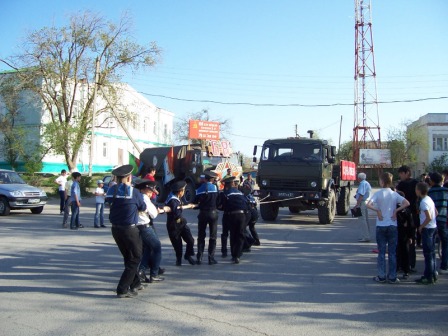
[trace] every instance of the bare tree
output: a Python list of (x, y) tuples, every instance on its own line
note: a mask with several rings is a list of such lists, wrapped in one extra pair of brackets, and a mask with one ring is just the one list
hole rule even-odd
[[(202, 111), (191, 113), (184, 119), (181, 119), (175, 122), (173, 132), (174, 136), (174, 140), (178, 143), (185, 143), (188, 139), (189, 128), (188, 127), (188, 120), (195, 120), (214, 121), (220, 123), (220, 129), (221, 137), (225, 138), (229, 133), (231, 129), (231, 122), (229, 119), (225, 119), (221, 117), (211, 117), (208, 109), (203, 109)], [(196, 139), (192, 139), (190, 143), (201, 143), (205, 140)]]
[[(119, 86), (112, 84), (120, 79), (126, 69), (134, 71), (154, 66), (161, 52), (154, 41), (145, 47), (133, 41), (131, 34), (131, 19), (125, 14), (118, 23), (111, 22), (99, 15), (88, 11), (71, 15), (68, 24), (63, 27), (44, 27), (27, 35), (21, 49), (22, 53), (10, 57), (5, 63), (16, 69), (21, 69), (17, 73), (22, 82), (42, 100), (47, 120), (43, 129), (43, 137), (51, 146), (54, 153), (64, 155), (68, 167), (72, 170), (76, 167), (79, 151), (83, 143), (88, 140), (92, 130), (93, 100), (93, 90), (95, 83), (95, 64), (97, 58), (100, 64), (98, 84), (104, 90), (98, 90), (99, 97), (103, 92), (118, 99), (108, 99), (116, 104), (120, 95)], [(109, 110), (111, 106), (103, 106), (98, 113)]]

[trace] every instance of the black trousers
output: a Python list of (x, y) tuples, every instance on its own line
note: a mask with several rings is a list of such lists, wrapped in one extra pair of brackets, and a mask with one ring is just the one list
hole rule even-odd
[(245, 239), (246, 217), (246, 213), (239, 213), (235, 214), (228, 214), (226, 217), (226, 221), (228, 226), (230, 230), (230, 245), (232, 258), (238, 258), (242, 255), (242, 251)]
[(222, 219), (222, 225), (221, 244), (221, 250), (223, 254), (227, 254), (227, 241), (229, 236), (230, 228), (230, 224), (229, 215), (225, 213), (224, 212)]
[(131, 227), (127, 226), (122, 227), (111, 227), (112, 235), (123, 257), (125, 269), (124, 269), (117, 287), (117, 294), (124, 294), (128, 292), (129, 288), (138, 288), (141, 284), (138, 275), (138, 268), (142, 254), (142, 242), (139, 235), (139, 229), (135, 226)]
[(398, 228), (397, 255), (396, 253), (397, 259), (397, 268), (401, 268), (405, 274), (410, 272), (410, 260), (411, 262), (410, 253), (410, 248), (411, 244), (409, 240), (413, 238), (408, 235), (408, 229), (404, 227), (399, 225)]
[(186, 251), (184, 257), (186, 258), (194, 255), (194, 239), (188, 226), (186, 221), (183, 217), (180, 223), (167, 223), (167, 229), (170, 240), (175, 251), (177, 261), (181, 261), (182, 257), (183, 250), (182, 239), (186, 244)]
[(259, 217), (258, 211), (257, 208), (253, 207), (248, 213), (248, 224), (249, 230), (252, 236), (255, 240), (259, 240), (259, 237), (257, 232), (255, 228), (255, 225)]
[(217, 210), (201, 210), (198, 216), (198, 252), (203, 253), (205, 247), (206, 229), (208, 224), (209, 228), (209, 241), (208, 250), (209, 256), (213, 256), (215, 252), (217, 235), (218, 215)]

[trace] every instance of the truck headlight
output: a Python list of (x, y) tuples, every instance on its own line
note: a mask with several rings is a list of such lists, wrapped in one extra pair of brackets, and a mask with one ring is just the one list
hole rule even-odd
[(42, 197), (46, 197), (47, 195), (45, 191), (41, 190), (40, 192), (40, 196)]
[(318, 184), (314, 181), (312, 182), (311, 182), (310, 186), (311, 184), (311, 187), (315, 188), (317, 185)]
[(25, 196), (23, 192), (17, 190), (15, 191), (11, 191), (10, 194), (14, 197), (23, 197)]
[(267, 186), (268, 184), (268, 180), (262, 180), (261, 184), (264, 186)]

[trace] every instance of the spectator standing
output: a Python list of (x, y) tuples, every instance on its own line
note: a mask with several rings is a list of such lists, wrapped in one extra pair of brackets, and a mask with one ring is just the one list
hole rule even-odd
[(95, 191), (96, 205), (96, 210), (94, 220), (94, 227), (97, 228), (102, 227), (106, 227), (104, 224), (104, 213), (105, 193), (103, 188), (104, 184), (103, 180), (98, 180), (97, 183), (97, 187)]
[(358, 179), (359, 185), (355, 196), (356, 202), (354, 209), (359, 208), (361, 209), (361, 216), (357, 218), (360, 224), (361, 237), (359, 238), (359, 242), (370, 242), (370, 228), (368, 214), (368, 210), (366, 204), (371, 192), (371, 188), (370, 184), (366, 180), (366, 173), (358, 173)]
[(249, 193), (252, 193), (254, 190), (255, 185), (255, 181), (254, 181), (250, 172), (249, 172), (246, 179), (244, 181), (242, 185), (243, 190), (244, 189), (248, 189)]
[(433, 284), (437, 278), (435, 272), (435, 240), (434, 240), (437, 227), (436, 218), (436, 209), (433, 200), (428, 196), (429, 186), (423, 182), (419, 182), (416, 187), (416, 195), (421, 198), (419, 207), (420, 213), (420, 226), (418, 230), (420, 231), (422, 238), (423, 253), (425, 261), (425, 265), (424, 274), (421, 278), (416, 280), (417, 283), (426, 285)]
[(444, 177), (444, 182), (443, 187), (448, 188), (448, 168), (446, 170), (445, 168), (442, 172), (442, 176)]
[[(383, 283), (387, 281), (393, 284), (399, 283), (397, 276), (396, 254), (398, 233), (397, 228), (397, 213), (405, 208), (409, 206), (409, 202), (403, 197), (391, 189), (392, 183), (392, 174), (385, 172), (380, 177), (380, 183), (381, 189), (372, 196), (367, 205), (368, 208), (376, 212), (377, 217), (376, 222), (376, 239), (379, 251), (377, 259), (378, 276), (374, 277), (374, 281)], [(386, 249), (388, 249), (388, 255), (389, 273), (386, 272)], [(397, 207), (398, 203), (401, 206)]]
[(437, 230), (440, 241), (441, 247), (441, 262), (439, 272), (439, 274), (448, 274), (448, 232), (447, 219), (448, 197), (448, 188), (442, 187), (442, 183), (443, 179), (441, 174), (435, 172), (429, 174), (430, 182), (431, 187), (428, 192), (428, 196), (432, 199), (435, 205), (437, 212), (436, 222), (437, 226)]
[[(155, 182), (155, 180), (156, 168), (153, 166), (152, 165), (149, 169), (148, 173), (142, 178), (145, 179), (146, 179), (150, 181)], [(156, 203), (157, 195), (159, 194), (157, 190), (154, 188), (151, 198), (151, 200), (154, 204)]]
[(83, 228), (83, 226), (79, 221), (79, 215), (81, 203), (81, 198), (80, 185), (79, 183), (81, 179), (81, 174), (78, 172), (74, 172), (73, 171), (72, 176), (73, 183), (71, 187), (71, 211), (72, 213), (70, 225), (70, 229), (75, 230), (79, 228)]
[[(398, 231), (397, 254), (397, 270), (401, 269), (403, 272), (403, 279), (408, 279), (410, 271), (411, 271), (410, 266), (410, 247), (413, 241), (415, 241), (415, 229), (412, 218), (410, 207), (409, 207), (401, 211), (397, 212), (397, 227)], [(405, 197), (405, 194), (401, 191), (397, 191), (400, 196)]]
[(68, 217), (70, 213), (72, 200), (71, 195), (71, 188), (73, 184), (73, 178), (69, 179), (71, 180), (67, 180), (67, 182), (65, 185), (65, 193), (64, 200), (65, 198), (64, 211), (63, 222), (62, 226), (63, 228), (67, 228)]
[(416, 261), (416, 244), (419, 244), (421, 247), (421, 237), (419, 231), (417, 234), (416, 230), (420, 224), (419, 214), (418, 209), (418, 203), (419, 201), (415, 189), (418, 182), (415, 178), (411, 178), (412, 172), (409, 166), (403, 165), (398, 169), (398, 173), (400, 181), (396, 187), (396, 190), (404, 193), (404, 197), (409, 201), (410, 205), (409, 210), (411, 213), (411, 219), (412, 221), (410, 229), (413, 230), (409, 233), (412, 238), (409, 246), (410, 266), (410, 272), (415, 271)]
[(65, 169), (63, 169), (62, 171), (61, 169), (61, 174), (55, 181), (57, 185), (58, 183), (58, 191), (60, 199), (60, 214), (64, 214), (65, 200), (65, 187), (67, 180), (67, 173)]

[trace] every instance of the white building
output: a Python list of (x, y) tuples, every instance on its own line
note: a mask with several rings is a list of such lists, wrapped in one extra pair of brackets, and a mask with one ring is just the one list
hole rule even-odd
[(428, 172), (428, 167), (434, 159), (444, 154), (448, 154), (448, 113), (430, 113), (421, 117), (416, 121), (412, 123), (409, 127), (418, 127), (423, 129), (423, 133), (427, 141), (427, 146), (423, 147), (417, 148), (416, 152), (417, 160), (413, 165), (414, 171), (417, 176), (425, 172)]
[[(173, 120), (174, 114), (159, 108), (152, 103), (127, 84), (117, 84), (119, 91), (118, 108), (114, 110), (119, 114), (130, 134), (141, 150), (148, 147), (172, 145)], [(131, 154), (138, 158), (139, 153), (122, 128), (112, 112), (104, 109), (106, 103), (99, 94), (97, 102), (98, 115), (95, 122), (92, 167), (92, 172), (104, 172), (109, 171), (115, 166), (129, 163)], [(27, 102), (21, 104), (20, 117), (17, 121), (20, 126), (25, 127), (28, 141), (42, 143), (41, 130), (41, 125), (49, 122), (50, 114), (41, 100), (31, 93), (22, 94), (21, 100)], [(58, 173), (63, 169), (68, 169), (63, 156), (59, 155), (48, 154), (44, 157), (42, 172)], [(82, 173), (89, 171), (90, 151), (91, 146), (88, 138), (82, 145), (78, 155), (77, 170)], [(74, 105), (76, 118), (76, 110), (82, 111), (84, 99), (87, 91), (81, 89), (79, 95), (75, 100)], [(0, 152), (0, 168), (10, 168)], [(0, 100), (0, 114), (5, 113), (5, 107)], [(23, 170), (23, 160), (19, 165), (19, 170)]]

